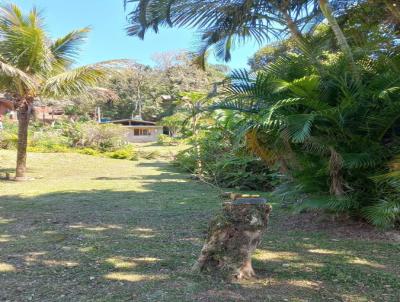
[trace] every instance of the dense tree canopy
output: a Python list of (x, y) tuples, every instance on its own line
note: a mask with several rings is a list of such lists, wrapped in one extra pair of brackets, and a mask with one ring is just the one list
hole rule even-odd
[(178, 52), (174, 53), (161, 53), (157, 54), (155, 60), (157, 64), (153, 67), (147, 66), (136, 63), (131, 63), (109, 79), (103, 84), (118, 95), (118, 99), (98, 103), (92, 105), (101, 105), (103, 110), (104, 116), (111, 118), (126, 118), (140, 114), (144, 119), (158, 121), (163, 117), (173, 114), (176, 103), (182, 92), (187, 92), (196, 91), (206, 93), (212, 91), (214, 84), (224, 79), (226, 70), (223, 66), (209, 66), (205, 72), (193, 63), (193, 56), (190, 53)]

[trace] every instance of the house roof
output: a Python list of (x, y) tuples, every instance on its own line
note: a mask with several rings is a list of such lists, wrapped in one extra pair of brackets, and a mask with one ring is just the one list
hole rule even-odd
[(163, 127), (163, 126), (143, 125), (135, 125), (129, 126), (130, 125), (126, 126), (123, 128), (132, 129), (144, 129), (142, 128), (149, 129), (162, 129)]
[(157, 124), (154, 122), (141, 120), (139, 119), (118, 119), (120, 120), (115, 120), (104, 122), (105, 123), (110, 123), (126, 125), (132, 126), (143, 125), (154, 126)]

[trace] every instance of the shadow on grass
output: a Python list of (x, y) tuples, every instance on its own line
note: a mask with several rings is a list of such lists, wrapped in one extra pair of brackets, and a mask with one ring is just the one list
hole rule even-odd
[(11, 173), (15, 172), (15, 169), (11, 168), (0, 168), (0, 175), (3, 174), (7, 173)]
[[(167, 170), (159, 175), (145, 175), (140, 178), (145, 179), (144, 186), (136, 191), (100, 190), (50, 193), (32, 197), (25, 197), (14, 195), (2, 196), (0, 202), (0, 275), (2, 282), (0, 300), (23, 300), (50, 301), (56, 297), (58, 301), (117, 301), (121, 300), (156, 301), (278, 301), (286, 299), (290, 301), (325, 301), (330, 298), (353, 301), (367, 297), (375, 298), (385, 294), (391, 302), (398, 296), (394, 289), (398, 280), (385, 263), (385, 259), (361, 257), (360, 251), (345, 243), (322, 242), (317, 239), (302, 241), (296, 236), (266, 233), (264, 242), (254, 259), (254, 265), (260, 279), (236, 284), (230, 284), (192, 272), (191, 268), (200, 252), (209, 220), (219, 208), (217, 193), (208, 187), (194, 182), (187, 182), (185, 177)], [(112, 178), (98, 177), (97, 180), (118, 180), (127, 178)], [(385, 246), (377, 246), (377, 253), (382, 252)], [(132, 175), (126, 179), (138, 179)]]

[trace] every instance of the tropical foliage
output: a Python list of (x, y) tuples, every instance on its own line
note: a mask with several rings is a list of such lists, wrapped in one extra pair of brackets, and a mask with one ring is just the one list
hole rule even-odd
[(246, 42), (250, 37), (262, 43), (274, 36), (284, 40), (268, 46), (259, 51), (251, 61), (252, 71), (242, 70), (234, 71), (227, 81), (219, 100), (210, 108), (234, 112), (238, 126), (231, 127), (238, 139), (246, 140), (247, 148), (272, 170), (279, 171), (281, 180), (280, 193), (301, 208), (321, 208), (337, 212), (345, 212), (365, 219), (378, 226), (392, 226), (400, 221), (399, 163), (400, 94), (399, 11), (394, 1), (329, 1), (325, 0), (311, 1), (170, 1), (153, 0), (149, 1), (125, 1), (139, 3), (129, 14), (131, 25), (128, 30), (129, 34), (144, 37), (147, 30), (152, 29), (157, 32), (161, 26), (194, 27), (201, 33), (202, 46), (198, 52), (202, 61), (210, 47), (214, 49), (217, 56), (227, 61), (236, 42)]
[[(355, 68), (351, 66), (348, 55), (319, 42), (314, 44), (313, 57), (318, 59), (315, 64), (310, 64), (309, 53), (285, 51), (279, 56), (268, 57), (268, 64), (254, 72), (238, 71), (232, 73), (231, 84), (225, 91), (225, 99), (213, 107), (220, 109), (227, 109), (240, 112), (248, 130), (246, 136), (250, 149), (272, 167), (278, 165), (285, 179), (282, 192), (285, 197), (300, 203), (302, 207), (320, 208), (349, 213), (363, 217), (377, 226), (390, 226), (398, 222), (400, 215), (399, 167), (398, 162), (400, 147), (399, 141), (400, 111), (400, 56), (397, 43), (393, 39), (396, 29), (371, 27), (369, 32), (379, 38), (372, 48), (372, 40), (360, 40), (350, 39)], [(309, 37), (321, 42), (320, 33)], [(329, 30), (324, 38), (329, 41)], [(352, 20), (353, 27), (357, 24)]]

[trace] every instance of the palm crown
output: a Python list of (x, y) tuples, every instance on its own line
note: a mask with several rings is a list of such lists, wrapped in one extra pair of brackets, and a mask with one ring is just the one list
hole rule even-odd
[(84, 40), (90, 28), (85, 28), (71, 32), (65, 36), (54, 41), (50, 40), (43, 27), (43, 20), (36, 9), (31, 10), (28, 16), (24, 16), (18, 7), (14, 5), (0, 7), (0, 34), (2, 38), (0, 45), (0, 86), (2, 90), (21, 97), (27, 96), (34, 97), (38, 96), (45, 97), (62, 97), (79, 94), (87, 91), (87, 87), (95, 85), (99, 77), (105, 74), (105, 69), (100, 66), (87, 66), (71, 69), (79, 50), (79, 46)]
[(30, 115), (35, 98), (62, 98), (84, 94), (89, 92), (107, 72), (108, 68), (100, 64), (79, 67), (74, 69), (71, 68), (79, 51), (79, 47), (86, 37), (89, 27), (73, 31), (65, 36), (54, 41), (49, 38), (44, 28), (44, 21), (39, 12), (34, 8), (26, 15), (15, 5), (0, 6), (0, 90), (8, 95), (13, 102), (18, 114), (19, 124), (17, 166), (17, 177), (24, 177), (26, 165), (27, 134)]
[[(221, 1), (207, 0), (203, 1), (195, 0), (125, 0), (125, 4), (136, 3), (135, 7), (129, 14), (128, 19), (130, 24), (127, 29), (128, 34), (143, 38), (147, 30), (151, 29), (158, 33), (159, 28), (164, 26), (191, 27), (199, 30), (201, 42), (199, 52), (199, 57), (204, 65), (205, 54), (209, 48), (214, 48), (216, 56), (228, 62), (231, 57), (231, 51), (237, 43), (243, 43), (252, 38), (261, 44), (272, 39), (284, 36), (288, 33), (294, 37), (303, 49), (308, 47), (301, 33), (309, 30), (323, 18), (323, 12), (320, 8), (327, 1), (317, 0), (272, 0), (268, 1), (226, 0)], [(359, 0), (349, 0), (347, 1), (331, 1), (332, 9), (339, 10), (346, 6), (359, 2)]]

